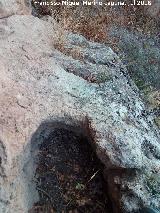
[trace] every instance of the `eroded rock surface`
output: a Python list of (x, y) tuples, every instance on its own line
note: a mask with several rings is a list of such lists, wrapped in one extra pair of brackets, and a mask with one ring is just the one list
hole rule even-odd
[[(34, 134), (43, 122), (43, 129), (51, 132), (52, 122), (62, 122), (64, 126), (72, 126), (87, 132), (88, 136), (92, 139), (97, 155), (106, 168), (104, 172), (105, 178), (108, 183), (108, 190), (114, 206), (114, 212), (133, 212), (142, 206), (149, 205), (160, 207), (159, 177), (160, 171), (160, 139), (158, 130), (151, 117), (147, 117), (146, 109), (139, 95), (138, 90), (132, 81), (129, 77), (125, 68), (114, 52), (108, 47), (95, 43), (90, 42), (78, 35), (68, 34), (68, 41), (65, 50), (75, 47), (81, 57), (74, 58), (71, 53), (65, 54), (59, 50), (56, 50), (53, 44), (53, 36), (55, 32), (51, 23), (37, 18), (30, 15), (7, 15), (0, 18), (0, 185), (0, 206), (1, 212), (8, 213), (27, 213), (28, 211), (38, 199), (38, 195), (32, 182), (34, 170), (32, 161), (31, 148), (31, 140), (35, 137), (39, 137), (38, 132), (36, 136)], [(50, 126), (45, 125), (45, 121), (50, 121)], [(85, 74), (85, 68), (88, 70)]]
[(6, 0), (0, 0), (0, 19), (6, 18), (12, 15), (17, 14), (23, 15), (27, 15), (31, 14), (30, 1), (31, 0), (8, 0), (10, 1)]

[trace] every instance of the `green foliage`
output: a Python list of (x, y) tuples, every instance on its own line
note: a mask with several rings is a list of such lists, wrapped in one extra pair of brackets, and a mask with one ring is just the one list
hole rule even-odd
[(120, 42), (120, 45), (121, 49), (125, 54), (124, 61), (131, 75), (138, 87), (142, 90), (146, 89), (146, 86), (150, 85), (155, 88), (159, 89), (160, 87), (160, 70), (159, 72), (160, 64), (160, 49), (155, 45), (154, 40), (145, 38), (144, 40), (136, 38), (131, 35), (129, 40), (124, 41)]

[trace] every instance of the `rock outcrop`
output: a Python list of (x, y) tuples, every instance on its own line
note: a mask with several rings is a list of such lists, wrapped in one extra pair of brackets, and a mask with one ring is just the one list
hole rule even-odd
[[(0, 187), (0, 208), (2, 213), (26, 213), (39, 198), (32, 181), (34, 170), (35, 169), (32, 160), (32, 141), (36, 141), (40, 142), (47, 134), (55, 128), (55, 124), (59, 125), (64, 128), (68, 128), (77, 129), (87, 135), (90, 140), (99, 158), (105, 166), (104, 176), (108, 184), (108, 192), (113, 204), (113, 212), (135, 212), (142, 206), (146, 206), (150, 205), (160, 207), (159, 174), (160, 176), (160, 139), (159, 132), (151, 117), (147, 117), (145, 106), (141, 99), (137, 88), (129, 77), (125, 68), (115, 53), (108, 47), (104, 45), (87, 41), (84, 37), (73, 34), (67, 34), (67, 42), (62, 51), (56, 49), (53, 42), (53, 37), (56, 32), (51, 22), (39, 19), (30, 15), (22, 15), (17, 11), (13, 13), (13, 8), (7, 6), (15, 1), (7, 1), (1, 0), (0, 5), (3, 5), (3, 13), (0, 20)], [(72, 53), (72, 49), (79, 53), (76, 56)]]

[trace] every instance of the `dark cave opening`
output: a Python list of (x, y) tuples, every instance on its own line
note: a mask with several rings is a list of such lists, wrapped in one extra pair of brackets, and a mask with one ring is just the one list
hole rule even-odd
[(84, 134), (78, 133), (71, 128), (62, 128), (56, 127), (50, 131), (48, 135), (43, 138), (43, 134), (40, 134), (40, 141), (37, 147), (37, 151), (33, 151), (36, 168), (34, 178), (36, 181), (36, 186), (39, 196), (39, 200), (28, 213), (40, 213), (38, 212), (47, 213), (64, 213), (62, 212), (71, 213), (112, 213), (112, 208), (107, 193), (107, 186), (103, 176), (103, 172), (104, 166), (97, 157), (90, 143), (90, 140)]

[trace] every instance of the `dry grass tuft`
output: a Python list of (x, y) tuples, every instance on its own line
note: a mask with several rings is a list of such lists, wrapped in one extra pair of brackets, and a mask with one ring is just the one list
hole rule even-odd
[(158, 91), (152, 91), (149, 95), (148, 100), (150, 104), (153, 108), (159, 107), (160, 109), (160, 90), (156, 90)]
[(54, 34), (52, 38), (53, 44), (53, 46), (57, 49), (61, 51), (63, 51), (67, 41), (66, 36), (66, 34), (64, 29), (60, 24), (56, 29), (55, 31), (54, 29)]
[[(78, 33), (84, 36), (88, 39), (94, 41), (100, 42), (104, 42), (110, 39), (107, 34), (107, 29), (111, 26), (115, 25), (116, 26), (122, 26), (126, 28), (135, 29), (142, 32), (147, 33), (152, 33), (157, 27), (157, 21), (150, 17), (146, 15), (146, 8), (143, 6), (122, 6), (117, 9), (112, 7), (90, 6), (81, 6), (83, 5), (77, 6), (41, 6), (37, 4), (33, 6), (35, 6), (37, 10), (40, 15), (52, 15), (61, 25), (65, 30), (70, 30), (73, 32)], [(49, 2), (52, 0), (47, 0), (45, 1)], [(34, 0), (32, 1), (34, 5)], [(41, 0), (38, 1), (41, 2)]]

